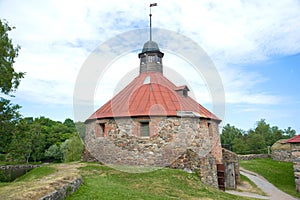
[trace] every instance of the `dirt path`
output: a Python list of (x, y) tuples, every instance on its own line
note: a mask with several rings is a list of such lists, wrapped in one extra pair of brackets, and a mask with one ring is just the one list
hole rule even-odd
[(248, 197), (260, 199), (270, 199), (269, 197), (263, 196), (261, 195), (248, 192), (240, 192), (232, 190), (227, 191), (225, 192), (228, 193), (239, 196)]
[[(297, 198), (291, 196), (283, 192), (277, 188), (269, 182), (263, 177), (255, 173), (242, 168), (240, 168), (240, 173), (247, 177), (253, 182), (262, 190), (268, 195), (268, 199), (275, 200), (297, 200)], [(255, 198), (258, 198), (256, 197), (252, 196)]]

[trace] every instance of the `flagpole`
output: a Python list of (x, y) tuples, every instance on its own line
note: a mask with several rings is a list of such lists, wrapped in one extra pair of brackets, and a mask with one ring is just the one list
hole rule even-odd
[(152, 41), (152, 18), (151, 7), (156, 6), (157, 6), (157, 3), (151, 3), (149, 7), (150, 7), (150, 15), (149, 13), (150, 21), (150, 41)]
[(149, 13), (150, 21), (150, 41), (152, 41), (152, 20), (151, 7), (153, 6), (150, 6), (150, 15)]

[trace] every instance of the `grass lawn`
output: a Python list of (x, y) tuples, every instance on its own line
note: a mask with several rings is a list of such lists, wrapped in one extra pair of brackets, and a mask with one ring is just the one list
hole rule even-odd
[(204, 185), (195, 174), (189, 174), (181, 170), (167, 169), (167, 168), (154, 171), (147, 173), (127, 173), (115, 170), (106, 166), (88, 164), (88, 166), (82, 167), (80, 172), (83, 176), (84, 182), (78, 190), (66, 199), (228, 199), (232, 200), (237, 199), (251, 199), (236, 196), (225, 193), (217, 189)]
[(22, 176), (16, 179), (14, 182), (18, 182), (22, 181), (23, 182), (34, 181), (35, 179), (39, 179), (43, 177), (54, 173), (57, 170), (54, 167), (44, 166), (42, 167), (41, 167), (33, 169)]
[(246, 169), (257, 173), (261, 175), (267, 179), (268, 181), (281, 190), (287, 193), (296, 197), (300, 197), (300, 194), (296, 192), (295, 187), (294, 175), (292, 162), (285, 162), (275, 161), (270, 158), (266, 158), (268, 159), (255, 159), (247, 161), (240, 161), (240, 166)]

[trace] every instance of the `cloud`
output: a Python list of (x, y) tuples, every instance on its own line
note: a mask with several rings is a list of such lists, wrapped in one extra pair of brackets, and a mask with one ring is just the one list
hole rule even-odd
[[(37, 102), (50, 102), (56, 104), (71, 103), (76, 76), (89, 53), (101, 43), (116, 35), (134, 28), (148, 28), (148, 6), (144, 1), (119, 1), (115, 0), (105, 1), (84, 1), (80, 2), (55, 0), (46, 2), (34, 1), (19, 2), (6, 0), (0, 2), (0, 13), (12, 24), (18, 28), (11, 33), (14, 42), (21, 45), (22, 49), (15, 65), (17, 70), (28, 72), (21, 84), (18, 93), (22, 98), (31, 99)], [(261, 91), (256, 88), (268, 80), (259, 73), (250, 69), (238, 67), (232, 68), (232, 64), (239, 65), (260, 62), (278, 55), (282, 56), (295, 54), (300, 52), (300, 2), (295, 0), (273, 1), (269, 0), (261, 1), (256, 0), (250, 1), (233, 0), (229, 1), (196, 1), (188, 0), (184, 2), (177, 0), (175, 1), (158, 1), (158, 7), (153, 8), (153, 26), (158, 28), (162, 27), (185, 35), (200, 44), (203, 48), (215, 62), (224, 83), (227, 103), (268, 104), (279, 104), (283, 99), (267, 91)], [(96, 95), (95, 100), (100, 103), (100, 98), (105, 99), (111, 96), (111, 82), (115, 83), (133, 68), (131, 66), (138, 67), (138, 59), (130, 56), (120, 61), (132, 65), (126, 69), (120, 68), (112, 68), (113, 76), (107, 75), (108, 79), (98, 84), (104, 90), (101, 97)], [(184, 78), (191, 85), (202, 90), (195, 90), (195, 97), (208, 104), (210, 100), (205, 83), (198, 77), (190, 75), (191, 71), (182, 72)], [(175, 69), (181, 73), (179, 69), (184, 63), (170, 59), (165, 64)], [(153, 37), (159, 43), (159, 38)], [(117, 62), (116, 66), (121, 67)]]

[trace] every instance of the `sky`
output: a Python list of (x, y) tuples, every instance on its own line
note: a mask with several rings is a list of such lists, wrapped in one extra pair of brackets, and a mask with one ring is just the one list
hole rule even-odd
[[(21, 49), (14, 65), (16, 71), (27, 72), (11, 102), (22, 105), (20, 111), (23, 116), (31, 116), (36, 117), (43, 116), (62, 121), (67, 118), (84, 121), (89, 115), (84, 115), (79, 119), (75, 119), (73, 106), (74, 90), (77, 78), (85, 62), (98, 46), (113, 38), (133, 30), (148, 29), (149, 25), (149, 4), (156, 2), (158, 6), (152, 8), (153, 20), (153, 27), (157, 29), (165, 29), (187, 37), (201, 47), (213, 63), (221, 79), (225, 95), (223, 125), (228, 123), (242, 129), (247, 130), (255, 127), (255, 123), (261, 119), (265, 119), (272, 126), (277, 126), (283, 130), (290, 126), (300, 134), (300, 122), (299, 118), (300, 108), (300, 1), (296, 0), (252, 0), (248, 1), (238, 0), (192, 0), (182, 1), (178, 0), (134, 1), (109, 0), (66, 1), (51, 0), (45, 1), (29, 0), (25, 1), (17, 0), (0, 0), (0, 19), (6, 19), (10, 25), (17, 27), (9, 34), (15, 45), (20, 45)], [(97, 81), (97, 85), (93, 100), (95, 110), (106, 102), (132, 79), (138, 74), (139, 61), (137, 55), (141, 50), (147, 36), (131, 38), (141, 44), (140, 48), (125, 52), (111, 62)], [(191, 96), (208, 109), (213, 110), (212, 93), (206, 80), (200, 75), (193, 72), (193, 66), (178, 54), (171, 51), (162, 44), (169, 38), (156, 36), (154, 31), (153, 37), (165, 54), (163, 61), (167, 77), (179, 85), (183, 83), (187, 84), (191, 90)], [(126, 46), (128, 41), (120, 41), (120, 44)]]

